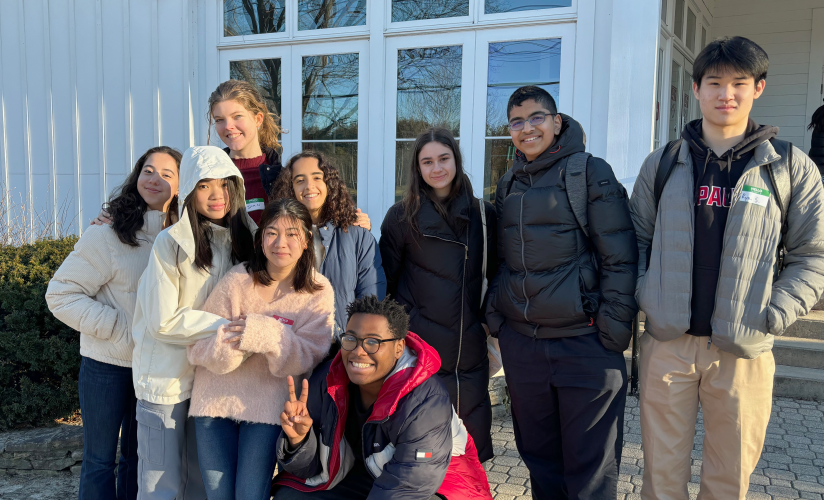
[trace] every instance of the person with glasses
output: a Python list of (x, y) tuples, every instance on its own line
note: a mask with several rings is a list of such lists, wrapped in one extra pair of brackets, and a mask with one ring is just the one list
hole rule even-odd
[(512, 168), (499, 179), (495, 195), (498, 228), (498, 253), (501, 263), (488, 296), (487, 321), (491, 334), (498, 337), (511, 405), (516, 446), (530, 473), (533, 499), (615, 499), (617, 491), (627, 379), (623, 352), (630, 342), (632, 321), (637, 311), (634, 295), (637, 274), (638, 248), (625, 190), (604, 160), (585, 154), (584, 131), (578, 121), (558, 112), (552, 95), (537, 86), (517, 88), (507, 105), (511, 137), (517, 152)]
[(437, 374), (441, 360), (433, 348), (408, 330), (409, 318), (403, 306), (391, 299), (366, 296), (349, 304), (346, 330), (339, 340), (341, 349), (333, 359), (317, 368), (308, 382), (304, 380), (298, 398), (292, 378), (288, 380), (290, 394), (279, 417), (283, 431), (276, 446), (280, 473), (275, 479), (275, 500), (350, 500), (354, 499), (387, 500), (401, 498), (409, 500), (492, 500), (489, 485), (472, 439), (451, 405), (449, 394)]

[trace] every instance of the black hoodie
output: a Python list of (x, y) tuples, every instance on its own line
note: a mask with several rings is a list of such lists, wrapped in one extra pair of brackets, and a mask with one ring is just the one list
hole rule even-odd
[(702, 139), (702, 119), (687, 123), (681, 135), (688, 143), (692, 157), (695, 200), (695, 218), (690, 329), (686, 333), (697, 336), (708, 336), (712, 335), (711, 320), (714, 309), (724, 235), (732, 194), (747, 165), (752, 158), (757, 146), (775, 137), (778, 132), (778, 127), (760, 126), (750, 119), (742, 141), (719, 157)]

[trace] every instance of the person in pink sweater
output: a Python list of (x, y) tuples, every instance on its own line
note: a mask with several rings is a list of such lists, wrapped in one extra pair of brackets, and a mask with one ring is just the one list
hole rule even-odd
[(200, 467), (209, 500), (269, 498), (269, 490), (276, 463), (276, 443), (280, 433), (279, 414), (289, 397), (287, 377), (306, 378), (327, 353), (331, 344), (334, 325), (334, 292), (328, 280), (315, 271), (311, 219), (308, 210), (294, 199), (279, 199), (269, 204), (262, 213), (260, 229), (255, 236), (253, 258), (228, 271), (204, 304), (203, 309), (232, 321), (213, 335), (187, 348), (188, 359), (196, 368), (189, 415), (194, 417)]

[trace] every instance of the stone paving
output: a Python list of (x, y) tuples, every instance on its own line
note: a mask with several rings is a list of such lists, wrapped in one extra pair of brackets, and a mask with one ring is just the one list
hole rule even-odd
[[(824, 403), (776, 397), (761, 460), (751, 479), (750, 493), (747, 498), (753, 500), (773, 500), (796, 499), (824, 500)], [(503, 414), (493, 420), (493, 441), (496, 457), (485, 465), (493, 494), (496, 500), (531, 499), (528, 471), (520, 459), (515, 446), (511, 419)], [(9, 500), (66, 499), (76, 497), (78, 478), (66, 472), (47, 476), (28, 476), (0, 477), (0, 498)], [(642, 481), (643, 460), (641, 447), (639, 410), (637, 399), (628, 397), (625, 419), (625, 438), (620, 478), (618, 500), (638, 500)], [(703, 420), (699, 412), (694, 449), (692, 455), (692, 479), (688, 486), (691, 500), (698, 494), (703, 434)]]

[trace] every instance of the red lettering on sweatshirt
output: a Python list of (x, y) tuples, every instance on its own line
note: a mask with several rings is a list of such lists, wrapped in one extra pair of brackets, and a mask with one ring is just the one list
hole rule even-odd
[(731, 189), (712, 186), (699, 186), (699, 193), (697, 205), (715, 206), (729, 208), (731, 203), (732, 193)]

